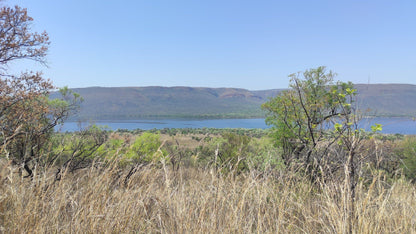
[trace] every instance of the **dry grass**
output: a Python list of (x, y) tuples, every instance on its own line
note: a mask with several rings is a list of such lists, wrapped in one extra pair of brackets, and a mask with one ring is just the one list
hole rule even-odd
[[(15, 233), (215, 233), (346, 233), (344, 190), (340, 184), (324, 184), (317, 188), (290, 173), (259, 175), (253, 172), (236, 176), (216, 174), (212, 169), (182, 169), (174, 173), (167, 168), (145, 167), (138, 171), (126, 185), (124, 181), (125, 172), (111, 167), (97, 169), (93, 167), (75, 174), (67, 174), (59, 181), (54, 182), (53, 174), (38, 171), (33, 180), (23, 179), (13, 168), (2, 161), (0, 176), (0, 232)], [(356, 205), (357, 217), (353, 232), (358, 233), (414, 233), (416, 229), (416, 187), (402, 180), (397, 181), (391, 186), (386, 186), (378, 176), (366, 185), (360, 184), (357, 189), (357, 200)]]
[(163, 142), (167, 141), (171, 141), (173, 145), (174, 143), (175, 145), (177, 141), (177, 144), (184, 148), (190, 149), (194, 149), (205, 142), (197, 140), (193, 137), (197, 137), (199, 139), (204, 139), (205, 135), (201, 134), (187, 134), (189, 135), (178, 134), (174, 137), (165, 134), (161, 134), (160, 140)]

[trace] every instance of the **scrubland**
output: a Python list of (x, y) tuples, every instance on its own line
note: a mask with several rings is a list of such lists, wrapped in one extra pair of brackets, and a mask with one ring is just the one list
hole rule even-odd
[[(348, 233), (348, 199), (343, 180), (319, 181), (312, 182), (299, 170), (286, 167), (264, 158), (265, 165), (256, 167), (253, 163), (247, 163), (247, 167), (229, 167), (231, 164), (224, 165), (214, 164), (200, 155), (194, 156), (196, 147), (187, 155), (180, 144), (202, 143), (204, 135), (185, 136), (176, 135), (176, 152), (184, 152), (182, 161), (177, 160), (178, 166), (173, 166), (168, 157), (159, 157), (157, 161), (149, 160), (123, 161), (123, 151), (106, 149), (106, 153), (112, 153), (111, 158), (103, 159), (100, 151), (101, 158), (94, 156), (89, 164), (81, 169), (70, 171), (71, 167), (67, 167), (57, 176), (57, 165), (35, 167), (32, 178), (26, 178), (16, 165), (5, 159), (1, 159), (0, 184), (0, 224), (1, 232), (10, 233), (211, 233)], [(397, 170), (394, 175), (384, 170), (370, 170), (357, 183), (352, 233), (416, 233), (416, 187), (402, 170)], [(248, 144), (260, 145), (263, 138), (256, 138)], [(122, 134), (113, 134), (107, 141), (122, 138)], [(279, 158), (278, 151), (267, 151), (273, 156)], [(215, 158), (216, 151), (203, 151)], [(174, 151), (165, 150), (165, 154), (172, 156)], [(164, 134), (161, 139), (170, 137)], [(256, 148), (257, 155), (262, 153)], [(410, 141), (405, 139), (398, 142)]]

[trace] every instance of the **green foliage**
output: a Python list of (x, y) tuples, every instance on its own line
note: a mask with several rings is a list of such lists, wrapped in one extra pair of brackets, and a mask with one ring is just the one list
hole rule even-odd
[(412, 136), (407, 136), (401, 143), (401, 145), (399, 153), (403, 159), (403, 164), (402, 166), (405, 176), (414, 182), (416, 181), (416, 137)]
[[(346, 167), (343, 174), (346, 192), (349, 200), (349, 207), (355, 207), (355, 191), (358, 180), (356, 172), (359, 166), (359, 160), (356, 156), (362, 140), (363, 140), (362, 131), (358, 130), (359, 117), (355, 109), (352, 105), (355, 100), (356, 91), (351, 83), (338, 82), (334, 84), (333, 79), (334, 73), (325, 71), (325, 67), (319, 67), (304, 72), (290, 75), (291, 80), (290, 89), (282, 92), (276, 97), (263, 105), (264, 109), (268, 111), (266, 123), (274, 126), (276, 141), (283, 149), (283, 159), (286, 166), (294, 165), (314, 183), (331, 179), (335, 179), (335, 175), (340, 175), (343, 169), (342, 164)], [(349, 215), (347, 222), (350, 233), (355, 222), (353, 215)], [(382, 128), (379, 124), (372, 128), (374, 132)], [(334, 130), (329, 132), (327, 129), (333, 125)], [(350, 213), (354, 213), (354, 208), (348, 208)]]
[[(214, 167), (224, 173), (240, 173), (245, 171), (274, 173), (282, 170), (293, 169), (285, 160), (282, 153), (282, 148), (274, 146), (275, 138), (267, 136), (268, 131), (262, 131), (263, 136), (258, 137), (256, 132), (251, 130), (195, 129), (185, 135), (178, 134), (173, 136), (169, 136), (169, 130), (162, 135), (154, 130), (136, 133), (122, 131), (118, 132), (110, 132), (96, 126), (80, 132), (68, 133), (55, 133), (50, 140), (49, 150), (43, 151), (44, 159), (48, 161), (55, 159), (54, 165), (63, 169), (67, 168), (71, 171), (90, 165), (94, 161), (99, 161), (103, 163), (114, 162), (121, 168), (131, 168), (133, 174), (143, 166), (158, 166), (162, 158), (175, 172), (182, 168), (196, 167), (201, 168)], [(385, 135), (366, 133), (366, 137), (358, 154), (363, 156), (361, 163), (367, 167), (359, 173), (364, 179), (374, 170), (384, 171), (394, 176), (402, 161), (396, 158), (405, 159), (408, 168), (412, 168), (412, 150), (397, 150), (396, 143), (392, 143), (390, 139), (400, 143), (403, 136)], [(343, 169), (344, 161), (340, 159), (346, 149), (344, 141), (349, 139), (346, 135), (345, 139), (339, 138), (339, 145), (334, 144), (328, 157), (323, 159), (330, 163), (329, 165)], [(344, 128), (344, 124), (339, 124), (339, 130), (329, 131), (326, 139), (335, 139), (333, 134), (339, 134)], [(301, 167), (300, 174), (307, 171), (308, 167)], [(379, 156), (381, 152), (386, 155), (386, 159)], [(412, 177), (410, 171), (406, 171), (408, 178)], [(320, 147), (315, 154), (323, 152)], [(324, 170), (329, 164), (323, 164)], [(400, 149), (405, 148), (402, 143)], [(254, 135), (249, 136), (241, 133)]]
[(99, 150), (103, 144), (107, 142), (108, 136), (108, 132), (100, 127), (94, 125), (81, 131), (73, 133), (55, 133), (50, 140), (50, 146), (48, 150), (45, 149), (43, 162), (48, 165), (53, 165), (58, 167), (57, 178), (60, 177), (60, 173), (67, 170), (67, 171), (71, 172), (90, 166), (93, 161), (103, 152)]
[(249, 151), (247, 153), (247, 158), (248, 164), (250, 169), (254, 169), (258, 171), (275, 170), (284, 168), (284, 164), (280, 156), (282, 153), (280, 149), (275, 147), (273, 143), (274, 142), (273, 138), (267, 137), (260, 138), (252, 138), (250, 142), (248, 147)]
[(124, 140), (119, 138), (110, 138), (102, 145), (98, 148), (95, 154), (96, 156), (106, 160), (110, 160), (117, 156), (119, 156), (124, 157), (124, 156), (128, 150), (127, 145), (126, 145)]
[(17, 75), (9, 69), (9, 64), (22, 60), (29, 60), (45, 64), (50, 42), (46, 32), (41, 33), (33, 32), (31, 28), (32, 18), (27, 14), (27, 10), (18, 6), (8, 7), (3, 5), (0, 9), (0, 98), (0, 155), (11, 159), (14, 163), (23, 167), (30, 177), (32, 177), (34, 165), (45, 161), (41, 154), (51, 137), (54, 127), (64, 121), (75, 106), (79, 104), (80, 97), (66, 88), (61, 90), (62, 97), (71, 99), (64, 99), (48, 100), (49, 92), (55, 88), (50, 81), (43, 78), (41, 72), (27, 71)]
[(382, 131), (382, 125), (380, 124), (376, 124), (372, 126), (371, 127), (372, 132)]
[(161, 159), (167, 155), (165, 150), (162, 149), (162, 143), (160, 139), (160, 135), (158, 134), (148, 132), (144, 132), (144, 133), (135, 139), (134, 143), (130, 147), (129, 151), (127, 152), (126, 157), (130, 159), (136, 163), (144, 163), (157, 162)]
[(224, 140), (222, 144), (219, 149), (218, 160), (219, 165), (227, 170), (232, 170), (233, 169), (237, 171), (241, 171), (247, 169), (248, 169), (246, 161), (247, 159), (247, 153), (249, 150), (249, 143), (251, 138), (247, 136), (230, 133), (226, 133), (222, 135)]
[(341, 132), (342, 131), (343, 125), (339, 123), (335, 123), (334, 128), (337, 132)]
[[(339, 82), (334, 85), (333, 80), (335, 75), (332, 71), (326, 72), (325, 67), (317, 67), (319, 68), (307, 70), (305, 72), (290, 75), (290, 89), (284, 91), (261, 106), (267, 111), (266, 123), (273, 126), (273, 136), (275, 137), (277, 145), (283, 148), (285, 154), (290, 154), (294, 152), (299, 145), (303, 145), (303, 149), (307, 151), (311, 151), (323, 137), (330, 121), (351, 114), (351, 106), (355, 92), (352, 83), (347, 83)], [(335, 123), (335, 128), (338, 132), (342, 132), (344, 128), (350, 126), (349, 122), (345, 123)]]

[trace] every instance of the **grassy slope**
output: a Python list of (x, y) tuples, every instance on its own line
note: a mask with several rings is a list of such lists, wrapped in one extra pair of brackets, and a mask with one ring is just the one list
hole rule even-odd
[[(89, 88), (73, 89), (84, 97), (85, 101), (82, 105), (79, 117), (83, 119), (137, 119), (149, 117), (162, 117), (223, 118), (231, 117), (238, 118), (261, 117), (265, 114), (261, 111), (260, 105), (268, 100), (268, 98), (277, 95), (280, 90), (273, 90), (251, 91), (243, 89), (223, 88), (160, 87), (124, 87), (112, 88), (93, 87)], [(369, 85), (357, 84), (359, 105), (362, 110), (371, 109), (369, 114), (381, 116), (416, 116), (416, 86), (403, 84), (379, 84)]]
[[(3, 160), (0, 163), (0, 232), (9, 233), (347, 233), (346, 218), (345, 193), (342, 184), (322, 184), (318, 189), (290, 172), (271, 174), (244, 173), (237, 176), (216, 174), (213, 169), (181, 169), (175, 172), (168, 168), (143, 167), (131, 177), (128, 184), (123, 183), (128, 171), (121, 171), (111, 167), (99, 169), (92, 167), (74, 174), (66, 174), (61, 181), (54, 181), (54, 175), (37, 170), (34, 180), (22, 179), (15, 170)], [(377, 177), (366, 186), (361, 181), (357, 187), (356, 214), (356, 224), (353, 228), (353, 233), (411, 233), (415, 232), (416, 186), (400, 179), (389, 186), (383, 187), (384, 182)]]

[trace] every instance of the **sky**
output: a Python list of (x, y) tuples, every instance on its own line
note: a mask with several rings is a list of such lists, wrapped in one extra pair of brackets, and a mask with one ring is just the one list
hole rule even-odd
[(32, 30), (40, 32), (47, 31), (52, 43), (47, 57), (48, 68), (27, 62), (14, 63), (10, 68), (14, 71), (26, 69), (43, 71), (45, 77), (50, 79), (58, 87), (67, 86), (71, 88), (97, 86), (111, 87), (140, 86), (232, 87), (253, 90), (287, 88), (289, 83), (288, 75), (323, 65), (338, 74), (336, 80), (358, 83), (401, 83), (416, 84), (416, 0), (395, 1), (387, 0), (293, 0), (289, 1), (233, 0), (186, 1), (182, 0), (124, 0), (116, 1), (94, 0), (7, 0), (2, 4), (17, 5), (28, 9), (28, 14), (34, 18)]

